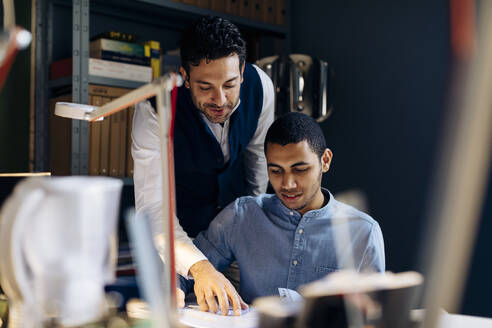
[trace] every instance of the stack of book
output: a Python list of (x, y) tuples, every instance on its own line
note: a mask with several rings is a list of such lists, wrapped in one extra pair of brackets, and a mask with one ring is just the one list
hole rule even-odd
[[(159, 41), (148, 41), (142, 44), (135, 43), (136, 35), (117, 32), (106, 32), (95, 37), (90, 41), (89, 75), (122, 80), (126, 80), (147, 83), (162, 74), (162, 66)], [(131, 132), (134, 107), (114, 114), (101, 121), (90, 123), (88, 133), (89, 137), (88, 168), (90, 175), (99, 175), (121, 177), (131, 177), (133, 173), (133, 160), (131, 156)], [(53, 91), (59, 95), (49, 100), (51, 109), (50, 118), (50, 164), (52, 175), (71, 175), (71, 125), (70, 120), (62, 119), (52, 115), (56, 101), (71, 101), (72, 96), (69, 89)], [(131, 91), (131, 89), (101, 85), (89, 84), (89, 105), (101, 106)], [(51, 63), (51, 79), (61, 78), (72, 74), (72, 58)]]
[[(89, 75), (117, 79), (148, 83), (154, 78), (160, 76), (160, 66), (152, 68), (150, 63), (155, 61), (154, 57), (159, 56), (160, 50), (159, 42), (154, 41), (150, 41), (145, 44), (152, 44), (152, 52), (146, 49), (147, 45), (135, 43), (129, 41), (137, 39), (133, 35), (116, 32), (107, 32), (99, 35), (92, 39), (90, 43), (89, 62)], [(51, 63), (50, 78), (55, 79), (72, 75), (72, 59), (70, 58)]]

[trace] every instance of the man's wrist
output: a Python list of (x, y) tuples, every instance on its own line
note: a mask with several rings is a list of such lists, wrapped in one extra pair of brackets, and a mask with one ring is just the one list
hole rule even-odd
[(201, 260), (192, 265), (189, 270), (189, 275), (191, 275), (193, 277), (200, 274), (202, 271), (210, 268), (211, 264), (208, 260)]

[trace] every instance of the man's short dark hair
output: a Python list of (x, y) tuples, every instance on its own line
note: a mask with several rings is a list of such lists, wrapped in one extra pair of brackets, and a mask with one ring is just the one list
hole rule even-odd
[(306, 140), (311, 150), (321, 158), (326, 148), (326, 140), (319, 124), (311, 117), (301, 113), (291, 112), (281, 116), (274, 121), (268, 130), (264, 144), (264, 150), (266, 154), (268, 143), (283, 145), (284, 146), (291, 143), (298, 143)]
[(180, 51), (181, 57), (181, 64), (189, 75), (190, 65), (199, 66), (201, 59), (213, 60), (226, 57), (232, 54), (237, 54), (239, 58), (240, 66), (244, 63), (246, 56), (246, 44), (238, 28), (234, 24), (227, 20), (219, 17), (204, 16), (198, 20), (183, 32), (181, 39), (181, 47)]

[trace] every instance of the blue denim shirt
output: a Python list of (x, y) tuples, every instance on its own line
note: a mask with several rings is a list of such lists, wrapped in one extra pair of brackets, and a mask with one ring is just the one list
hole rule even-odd
[[(384, 246), (382, 233), (378, 223), (369, 216), (348, 205), (337, 201), (326, 189), (322, 189), (325, 197), (329, 197), (328, 203), (320, 209), (306, 212), (302, 217), (297, 211), (286, 208), (276, 195), (266, 194), (255, 197), (241, 197), (223, 209), (211, 223), (208, 229), (200, 233), (194, 241), (196, 245), (219, 271), (223, 271), (234, 261), (238, 262), (240, 273), (240, 296), (249, 304), (257, 297), (278, 294), (278, 288), (295, 289), (299, 286), (321, 278), (333, 271), (345, 268), (354, 268), (359, 271), (369, 270), (383, 272), (385, 268)], [(180, 284), (185, 293), (192, 291), (192, 282), (180, 277)], [(342, 240), (342, 246), (336, 253), (334, 236), (351, 236)]]

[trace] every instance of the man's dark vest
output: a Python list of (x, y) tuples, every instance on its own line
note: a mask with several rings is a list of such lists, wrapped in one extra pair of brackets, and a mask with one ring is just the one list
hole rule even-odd
[(230, 117), (229, 133), (230, 155), (229, 163), (225, 163), (221, 148), (213, 134), (201, 116), (199, 111), (193, 104), (189, 90), (183, 86), (178, 89), (178, 95), (176, 111), (174, 147), (177, 214), (181, 225), (190, 237), (194, 237), (201, 231), (206, 229), (211, 221), (216, 215), (218, 210), (239, 197), (247, 194), (247, 185), (245, 178), (243, 161), (244, 151), (256, 131), (258, 120), (262, 110), (263, 98), (263, 90), (260, 78), (255, 68), (249, 64), (245, 64), (244, 77), (240, 92), (240, 105)]

